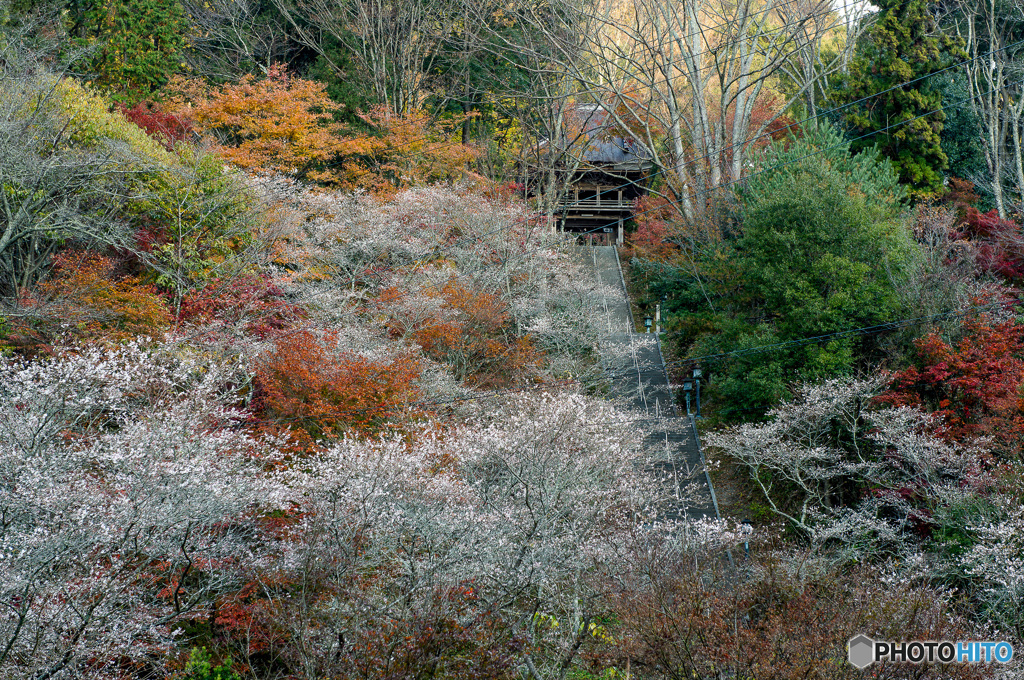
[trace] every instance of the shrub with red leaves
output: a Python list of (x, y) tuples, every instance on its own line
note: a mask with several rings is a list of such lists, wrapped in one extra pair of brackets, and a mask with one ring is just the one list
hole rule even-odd
[(949, 180), (946, 193), (939, 199), (942, 204), (954, 206), (959, 212), (962, 217), (967, 208), (975, 205), (980, 201), (980, 197), (974, 190), (974, 183), (957, 177), (951, 177)]
[(970, 240), (977, 244), (977, 264), (981, 270), (1001, 276), (1012, 281), (1024, 281), (1024, 239), (1021, 234), (1021, 226), (1010, 220), (1001, 219), (995, 210), (983, 214), (975, 208), (969, 206), (964, 209), (964, 217), (960, 229), (954, 236), (958, 238)]
[(1024, 412), (1022, 408), (1021, 387), (1024, 382), (1024, 327), (1010, 321), (991, 323), (980, 320), (967, 320), (964, 325), (964, 337), (953, 345), (933, 333), (915, 342), (918, 353), (916, 365), (894, 374), (889, 390), (878, 398), (878, 402), (896, 406), (907, 405), (920, 407), (942, 416), (943, 434), (954, 441), (973, 436), (992, 436), (994, 448), (1008, 455), (1019, 455), (1024, 428)]
[(276, 339), (273, 349), (261, 356), (256, 366), (254, 407), (259, 417), (293, 426), (292, 434), (301, 442), (307, 443), (329, 436), (336, 436), (346, 433), (374, 434), (386, 429), (391, 421), (399, 421), (410, 414), (410, 404), (420, 396), (416, 381), (420, 374), (420, 365), (412, 354), (403, 354), (377, 360), (337, 349), (337, 337), (329, 332), (322, 337), (309, 331), (297, 331)]
[(637, 256), (656, 261), (668, 259), (679, 248), (670, 241), (670, 229), (673, 221), (678, 219), (671, 209), (670, 201), (662, 196), (647, 195), (637, 199), (634, 208), (635, 220), (637, 227), (635, 233), (631, 236), (630, 243)]
[(486, 186), (481, 193), (486, 197), (493, 200), (514, 200), (523, 196), (525, 192), (525, 185), (517, 182), (509, 182)]
[(164, 145), (169, 151), (173, 149), (174, 145), (190, 136), (193, 130), (192, 122), (186, 117), (163, 112), (158, 105), (152, 102), (141, 102), (130, 109), (122, 104), (117, 105), (118, 110), (131, 122), (141, 128), (149, 135)]
[(178, 321), (186, 323), (210, 325), (214, 324), (242, 326), (247, 334), (261, 339), (265, 339), (291, 327), (305, 315), (302, 308), (289, 302), (280, 288), (272, 283), (269, 275), (243, 275), (229, 280), (214, 279), (204, 288), (187, 293), (182, 300)]

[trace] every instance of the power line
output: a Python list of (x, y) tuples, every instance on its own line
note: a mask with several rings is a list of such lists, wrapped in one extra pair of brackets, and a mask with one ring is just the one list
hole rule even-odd
[[(887, 93), (894, 91), (998, 53), (1024, 44), (1024, 39), (1003, 47), (951, 65), (939, 70), (910, 80), (834, 108), (823, 111), (791, 124), (786, 128), (794, 128), (824, 117), (830, 116), (843, 110)], [(759, 171), (738, 179), (723, 183), (670, 202), (668, 204), (677, 206), (686, 200), (691, 200), (718, 190), (723, 189), (774, 169), (838, 147), (843, 145), (839, 144), (831, 147), (827, 147), (804, 157)], [(761, 139), (769, 138), (775, 133), (763, 133), (731, 145), (713, 153), (687, 161), (686, 164), (693, 166), (699, 162), (728, 151), (747, 146)], [(951, 104), (904, 121), (900, 121), (880, 130), (873, 131), (842, 144), (848, 144), (889, 130), (918, 119), (932, 115), (948, 108)], [(618, 219), (581, 232), (571, 232), (577, 236), (582, 236), (600, 231), (607, 227), (617, 226)], [(558, 207), (563, 211), (582, 205), (580, 201), (564, 203)], [(1000, 88), (994, 88), (988, 92), (962, 98), (958, 104), (995, 91)], [(648, 179), (670, 172), (672, 168), (664, 168), (648, 175)], [(633, 213), (632, 218), (666, 207), (659, 206), (642, 211)], [(633, 186), (634, 182), (628, 181), (619, 185), (610, 187), (611, 191)], [(521, 221), (500, 227), (494, 231), (527, 222)], [(492, 231), (472, 237), (479, 238), (489, 235)]]
[[(702, 361), (714, 361), (742, 355), (764, 352), (821, 341), (825, 339), (880, 332), (927, 321), (964, 315), (980, 309), (1004, 305), (1002, 303), (989, 306), (913, 319), (898, 320), (874, 326), (848, 330), (754, 348), (749, 348), (699, 357), (693, 357), (678, 361), (666, 363), (666, 367), (673, 365), (693, 364)], [(764, 169), (755, 174), (761, 174), (810, 157), (823, 153), (831, 148), (836, 148), (850, 143), (844, 141), (839, 144), (816, 151), (796, 159)], [(856, 139), (862, 139), (933, 114), (945, 108), (945, 107), (891, 125), (886, 128), (863, 135)], [(484, 235), (496, 232), (507, 227), (503, 226)], [(973, 97), (964, 98), (963, 102)], [(472, 237), (479, 239), (482, 235)]]
[(973, 306), (965, 309), (913, 318), (899, 319), (876, 325), (852, 329), (749, 348), (687, 358), (665, 363), (666, 367), (694, 364), (710, 361), (720, 361), (735, 357), (758, 354), (840, 338), (874, 334), (930, 322), (969, 316), (973, 314), (1008, 307), (1015, 303), (1002, 302)]
[[(892, 87), (838, 107), (819, 113), (792, 125), (796, 126), (839, 111), (890, 91), (901, 88), (938, 74), (1024, 43), (1023, 40), (958, 63), (937, 71)], [(691, 165), (714, 156), (749, 144), (760, 139), (771, 136), (771, 133), (764, 133), (726, 147), (711, 154), (687, 161)], [(754, 14), (766, 14), (777, 11), (786, 6), (803, 0), (788, 0)], [(783, 24), (779, 27), (779, 31), (805, 22), (812, 16), (819, 15), (816, 13), (795, 21)], [(424, 150), (425, 153), (458, 145), (452, 141)], [(427, 138), (425, 135), (392, 148), (400, 148), (420, 142)], [(369, 134), (350, 138), (345, 141), (355, 141), (376, 137), (376, 135)], [(730, 24), (732, 22), (725, 21), (713, 26), (701, 28), (704, 30), (713, 30)], [(699, 192), (689, 198), (694, 198), (715, 189), (731, 185), (734, 181), (708, 190)], [(581, 205), (578, 201), (571, 204), (563, 204), (560, 208), (564, 210)], [(669, 171), (668, 167), (647, 176), (654, 177)], [(612, 189), (629, 187), (634, 182), (626, 182)], [(732, 60), (725, 60), (720, 63), (709, 64), (709, 68), (728, 63)], [(701, 57), (706, 52), (698, 52), (685, 58)], [(618, 221), (608, 223), (599, 228), (616, 225)], [(344, 161), (339, 161), (334, 163), (329, 163), (327, 167), (332, 167)], [(678, 205), (680, 201), (671, 201), (669, 205)], [(669, 60), (669, 64), (675, 63), (684, 58), (677, 60)], [(596, 228), (582, 233), (593, 233)], [(634, 214), (634, 216), (644, 214), (649, 211)], [(831, 9), (821, 12), (827, 14)]]
[[(1012, 303), (1001, 302), (974, 306), (964, 309), (919, 317), (898, 319), (881, 324), (844, 330), (836, 332), (714, 354), (702, 355), (663, 363), (664, 367), (689, 365), (728, 360), (734, 357), (765, 353), (837, 338), (869, 335), (935, 321), (965, 317), (978, 313), (1009, 307)], [(570, 378), (528, 386), (509, 388), (438, 400), (421, 400), (385, 406), (360, 409), (342, 409), (331, 413), (339, 417), (357, 416), (382, 411), (424, 408), (491, 399), (515, 394), (554, 389), (579, 384), (579, 379)], [(316, 416), (296, 416), (276, 419), (243, 419), (248, 423), (277, 424), (307, 420)], [(635, 369), (623, 372), (602, 374), (602, 381), (637, 375)], [(638, 340), (643, 340), (647, 334), (635, 334)], [(639, 420), (658, 420), (653, 417)]]
[[(826, 4), (822, 4), (826, 9), (806, 16), (798, 20), (780, 25), (778, 31), (805, 23), (812, 18), (831, 13), (831, 8)], [(344, 141), (349, 143), (361, 141), (367, 139), (382, 139), (380, 135), (371, 133), (350, 137), (345, 137)], [(780, 8), (796, 3), (802, 2), (804, 0), (786, 0), (786, 2), (754, 14), (753, 16), (779, 11)], [(422, 135), (390, 148), (398, 149), (420, 143), (430, 136)], [(462, 143), (451, 140), (431, 148), (425, 149), (424, 153), (458, 145)], [(729, 25), (731, 21), (725, 21), (716, 25), (701, 28), (706, 31), (711, 31)], [(737, 60), (739, 58), (734, 58), (708, 64), (709, 68), (721, 66)], [(344, 163), (344, 159), (326, 163), (321, 167), (336, 167)], [(698, 58), (707, 52), (697, 52), (686, 58)], [(667, 64), (679, 63), (683, 58), (675, 60), (668, 60)]]
[[(812, 18), (828, 14), (832, 12), (831, 8), (824, 4), (828, 9), (808, 15), (798, 20), (783, 24), (778, 27), (779, 31), (805, 23)], [(369, 139), (383, 139), (379, 134), (367, 133), (362, 135), (344, 138), (344, 142), (351, 143)], [(390, 148), (395, 149), (418, 144), (430, 136), (425, 134)], [(782, 7), (796, 3), (803, 2), (803, 0), (787, 0), (785, 2), (753, 15), (764, 14), (777, 11)], [(462, 143), (450, 141), (424, 151), (429, 151), (458, 145)], [(702, 28), (703, 30), (710, 31), (729, 25), (731, 21), (725, 21), (716, 25)], [(735, 58), (713, 63), (709, 67), (721, 66), (739, 59)], [(343, 160), (325, 163), (323, 167), (334, 167), (343, 163)], [(698, 58), (707, 52), (696, 52), (688, 58)], [(682, 60), (671, 60), (665, 63), (672, 64)]]
[[(776, 164), (734, 180), (722, 183), (717, 186), (695, 192), (674, 201), (669, 201), (668, 205), (678, 205), (685, 200), (692, 199), (712, 193), (746, 181), (752, 178), (824, 153), (830, 150), (840, 148), (875, 135), (883, 133), (901, 126), (943, 111), (951, 106), (958, 105), (978, 97), (985, 96), (1002, 88), (997, 87), (986, 92), (968, 96), (954, 102), (908, 119), (896, 122), (878, 130), (871, 131), (863, 135), (828, 146), (822, 148), (800, 157)], [(618, 221), (607, 223), (583, 232), (572, 232), (578, 235), (585, 235), (607, 227), (615, 226)], [(656, 207), (633, 214), (634, 218), (652, 211), (664, 209), (665, 205)]]
[[(828, 14), (833, 11), (827, 4), (823, 4), (827, 9), (806, 16), (798, 20), (780, 25), (778, 31), (805, 23), (812, 18)], [(349, 143), (361, 141), (367, 139), (382, 139), (378, 134), (369, 133), (359, 136), (347, 137), (343, 140)], [(753, 15), (775, 12), (781, 8), (796, 3), (803, 2), (803, 0), (787, 0), (785, 2)], [(416, 144), (428, 138), (428, 134), (421, 136), (394, 147), (395, 149)], [(740, 59), (734, 58), (708, 64), (708, 71), (712, 67), (719, 67)], [(711, 31), (729, 25), (731, 21), (725, 21), (714, 26), (702, 27), (706, 31)], [(423, 152), (454, 146), (462, 143), (450, 141)], [(325, 163), (323, 167), (335, 167), (345, 162), (344, 160)], [(686, 58), (697, 58), (703, 55), (706, 51), (695, 53)], [(684, 58), (665, 62), (669, 64), (676, 64)]]
[[(795, 127), (820, 118), (834, 114), (845, 109), (886, 93), (903, 88), (931, 77), (1015, 47), (1024, 44), (1022, 40), (960, 62), (956, 63), (934, 72), (915, 78), (832, 109), (826, 110), (792, 124), (788, 127)], [(692, 167), (704, 160), (741, 147), (745, 147), (758, 140), (771, 137), (773, 133), (763, 133), (730, 145), (702, 157), (698, 157), (683, 163)], [(678, 206), (683, 200), (691, 200), (715, 190), (725, 188), (750, 177), (745, 177), (697, 192), (674, 201), (670, 201), (668, 205)], [(612, 227), (618, 224), (618, 220), (581, 232), (576, 232), (578, 236), (594, 233), (607, 227)], [(462, 142), (449, 141), (431, 148), (425, 149), (424, 153), (454, 146)], [(564, 203), (558, 207), (563, 211), (582, 205), (581, 200), (571, 203)], [(786, 0), (788, 1), (762, 12), (767, 13), (801, 0)], [(399, 148), (421, 142), (427, 136), (423, 136), (392, 148)], [(671, 171), (671, 168), (664, 168), (648, 175), (649, 179)], [(616, 186), (611, 187), (612, 191), (631, 186), (634, 182), (628, 181)], [(655, 208), (632, 214), (634, 218), (665, 206), (659, 206)], [(804, 22), (806, 18), (797, 21), (781, 25), (781, 29)], [(350, 138), (346, 141), (356, 141), (367, 138), (376, 137), (376, 135), (365, 135), (361, 137)], [(724, 22), (705, 30), (712, 30), (726, 25), (730, 22)], [(856, 138), (858, 139), (890, 129), (894, 126)], [(331, 162), (327, 167), (333, 167), (345, 161)], [(931, 115), (945, 108), (944, 107), (923, 115)], [(497, 228), (499, 229), (515, 226), (516, 223)], [(532, 218), (527, 218), (517, 223), (524, 223)], [(473, 238), (480, 238), (489, 234), (485, 233)], [(974, 97), (964, 98), (964, 101)]]

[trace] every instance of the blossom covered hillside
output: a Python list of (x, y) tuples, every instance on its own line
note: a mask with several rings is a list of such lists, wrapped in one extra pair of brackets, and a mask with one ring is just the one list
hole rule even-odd
[[(1024, 641), (1024, 468), (1024, 334), (1016, 308), (1024, 272), (1019, 199), (1024, 193), (1020, 51), (1010, 39), (1023, 28), (1005, 7), (905, 0), (842, 8), (830, 3), (684, 1), (273, 0), (0, 0), (0, 680), (780, 680), (1021, 678), (1021, 663), (879, 663), (864, 671), (848, 661), (847, 640)], [(600, 110), (601, 130), (578, 118)]]
[[(625, 559), (641, 518), (649, 517), (658, 494), (652, 481), (637, 471), (643, 455), (628, 416), (586, 397), (519, 396), (506, 398), (459, 424), (426, 426), (374, 440), (343, 437), (299, 452), (286, 440), (247, 433), (237, 391), (246, 371), (240, 363), (226, 365), (180, 344), (131, 344), (117, 350), (67, 350), (46, 362), (12, 364), (4, 369), (2, 538), (4, 611), (1, 665), (5, 676), (115, 677), (173, 669), (182, 649), (202, 641), (230, 651), (249, 672), (288, 672), (296, 677), (358, 677), (390, 656), (393, 673), (408, 672), (426, 661), (457, 669), (508, 673), (532, 644), (548, 649), (538, 664), (572, 661), (579, 641), (571, 627), (534, 629), (521, 623), (524, 610), (569, 620), (593, 618), (596, 592), (589, 578)], [(580, 436), (594, 420), (607, 426)]]

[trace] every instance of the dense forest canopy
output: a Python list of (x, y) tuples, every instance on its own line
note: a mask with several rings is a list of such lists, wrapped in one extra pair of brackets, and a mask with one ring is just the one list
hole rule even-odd
[[(872, 5), (816, 0), (0, 0), (0, 677), (29, 679), (320, 680), (324, 679), (657, 680), (863, 677), (847, 660), (847, 640), (860, 633), (879, 640), (1024, 640), (1024, 325), (1015, 311), (1024, 277), (1024, 8), (1013, 0), (894, 0)], [(587, 242), (559, 228), (577, 197), (597, 204), (635, 180), (595, 162), (594, 147), (642, 153), (644, 175), (621, 248), (615, 285), (599, 282)], [(633, 409), (649, 386), (614, 383), (644, 353), (658, 355), (673, 386), (703, 401), (701, 420)], [(1019, 678), (1014, 664), (878, 664), (873, 678)], [(670, 488), (657, 422), (700, 433), (705, 463)], [(697, 516), (699, 484), (717, 487), (717, 517)], [(636, 334), (610, 330), (610, 308), (632, 309)], [(606, 188), (585, 199), (573, 184), (598, 174)]]

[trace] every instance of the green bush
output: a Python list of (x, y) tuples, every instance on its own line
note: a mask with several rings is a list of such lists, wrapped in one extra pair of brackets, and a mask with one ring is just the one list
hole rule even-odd
[(153, 139), (142, 129), (128, 120), (118, 111), (112, 109), (110, 100), (95, 90), (70, 78), (64, 78), (55, 82), (52, 103), (57, 109), (58, 117), (69, 122), (68, 141), (73, 144), (95, 149), (121, 143), (130, 155), (137, 157), (138, 161), (170, 166), (175, 163), (174, 155), (167, 151), (162, 144)]
[(135, 253), (140, 266), (131, 272), (172, 292), (176, 301), (208, 280), (228, 278), (247, 268), (262, 250), (254, 245), (254, 232), (260, 229), (257, 201), (218, 160), (180, 143), (172, 153), (117, 111), (105, 97), (69, 78), (38, 72), (38, 66), (17, 66), (13, 61), (0, 66), (7, 77), (0, 79), (0, 138), (0, 262), (0, 298), (14, 299), (47, 277), (52, 255), (69, 246), (101, 252), (117, 247), (119, 254)]
[[(675, 272), (674, 300), (686, 302), (684, 309), (667, 302), (669, 328), (681, 331), (677, 338), (692, 357), (742, 351), (746, 354), (705, 364), (711, 378), (709, 394), (718, 407), (718, 414), (729, 419), (749, 419), (786, 396), (789, 384), (799, 381), (815, 381), (853, 372), (859, 363), (875, 358), (871, 336), (819, 337), (886, 322), (900, 314), (896, 290), (913, 266), (916, 246), (902, 216), (905, 192), (888, 161), (880, 161), (873, 150), (850, 156), (848, 144), (830, 127), (805, 128), (801, 137), (768, 147), (739, 193), (742, 225), (739, 235), (702, 255), (695, 252), (692, 270), (704, 273), (700, 295), (683, 268)], [(769, 352), (753, 351), (766, 345), (782, 345)], [(712, 291), (714, 297), (704, 302), (705, 291)]]
[(232, 661), (230, 657), (225, 658), (220, 664), (214, 665), (210, 654), (205, 647), (200, 648), (193, 648), (181, 680), (241, 680), (240, 676), (232, 669)]
[(142, 176), (126, 206), (125, 216), (133, 226), (138, 239), (139, 256), (148, 269), (153, 282), (169, 292), (176, 309), (187, 292), (203, 288), (209, 280), (228, 278), (247, 272), (261, 250), (256, 238), (260, 227), (259, 202), (217, 158), (196, 152), (185, 145), (178, 145), (176, 165), (163, 167)]

